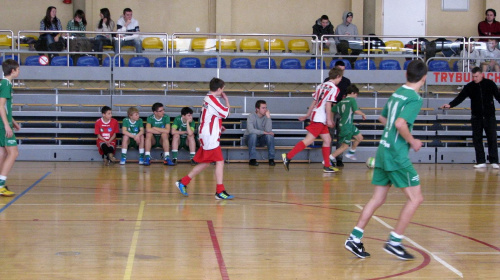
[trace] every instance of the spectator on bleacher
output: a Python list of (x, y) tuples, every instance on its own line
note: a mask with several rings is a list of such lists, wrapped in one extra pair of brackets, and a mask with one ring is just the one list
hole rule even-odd
[(317, 36), (319, 41), (323, 42), (323, 46), (324, 50), (328, 48), (330, 54), (335, 54), (337, 53), (337, 49), (334, 38), (333, 37), (327, 38), (323, 38), (324, 35), (334, 35), (334, 27), (329, 20), (328, 16), (326, 15), (322, 15), (316, 22), (312, 27), (313, 29), (313, 34)]
[(441, 108), (446, 109), (456, 107), (468, 97), (471, 103), (471, 119), (472, 135), (476, 158), (476, 164), (473, 168), (486, 168), (486, 160), (483, 143), (483, 129), (487, 138), (489, 160), (492, 168), (499, 169), (498, 160), (497, 135), (497, 125), (495, 113), (494, 98), (500, 103), (500, 96), (497, 85), (492, 80), (484, 78), (480, 67), (475, 67), (472, 71), (472, 75), (473, 81), (465, 85), (457, 97), (448, 104), (444, 104)]
[[(484, 21), (479, 22), (478, 27), (478, 35), (481, 36), (485, 37), (500, 36), (500, 22), (499, 22), (495, 20), (496, 15), (496, 11), (495, 10), (490, 8), (491, 9), (487, 9), (485, 13), (486, 17)], [(487, 41), (487, 38), (483, 38), (485, 39), (480, 39), (480, 41)]]
[(152, 147), (162, 147), (164, 152), (164, 165), (174, 166), (174, 163), (170, 160), (169, 147), (170, 121), (170, 117), (167, 115), (165, 115), (164, 105), (161, 103), (154, 103), (152, 106), (153, 115), (148, 116), (146, 124), (145, 152), (144, 166), (149, 166), (151, 158), (150, 152)]
[[(459, 60), (457, 64), (459, 73), (460, 72), (470, 72), (473, 68), (478, 67), (480, 66), (481, 62), (481, 55), (479, 50), (475, 48), (475, 43), (473, 38), (470, 39), (470, 44), (467, 42), (464, 43), (464, 48), (460, 53), (460, 58), (469, 58), (464, 60)], [(468, 60), (468, 65), (467, 63)]]
[(193, 158), (196, 152), (195, 125), (193, 118), (193, 110), (189, 107), (183, 107), (181, 110), (181, 115), (177, 116), (174, 120), (171, 128), (172, 140), (172, 160), (175, 166), (177, 164), (178, 150), (179, 148), (183, 148), (190, 152), (190, 162), (192, 166), (197, 165)]
[(125, 165), (126, 161), (128, 148), (134, 148), (138, 149), (139, 153), (139, 165), (144, 164), (144, 130), (143, 121), (139, 115), (139, 110), (135, 107), (130, 107), (127, 111), (127, 118), (123, 119), (122, 126), (122, 149), (121, 156), (120, 165)]
[(247, 118), (247, 127), (244, 134), (244, 141), (248, 147), (249, 153), (249, 165), (258, 167), (256, 146), (260, 147), (267, 146), (268, 150), (268, 160), (270, 166), (275, 166), (275, 162), (274, 160), (275, 156), (274, 135), (272, 128), (272, 120), (265, 100), (258, 100), (255, 105), (255, 111), (249, 114)]
[[(69, 48), (69, 52), (90, 52), (92, 49), (92, 44), (90, 40), (86, 37), (84, 33), (70, 33)], [(68, 21), (67, 25), (66, 30), (73, 31), (86, 31), (87, 22), (86, 17), (84, 11), (79, 9), (74, 13), (74, 18)], [(72, 55), (73, 63), (76, 65), (78, 58), (82, 55), (78, 54)]]
[[(41, 33), (39, 39), (35, 45), (36, 50), (41, 51), (61, 51), (64, 47), (64, 43), (59, 32), (52, 33)], [(56, 17), (57, 9), (53, 6), (49, 6), (46, 11), (45, 17), (41, 20), (40, 25), (40, 30), (46, 30), (57, 31), (63, 29), (60, 20)], [(56, 55), (54, 54), (49, 54), (49, 59)]]
[[(111, 19), (110, 12), (108, 8), (101, 8), (100, 11), (100, 19), (97, 25), (96, 32), (113, 32), (115, 27), (115, 22)], [(106, 45), (113, 46), (113, 36), (110, 34), (103, 34), (101, 35), (96, 35), (94, 42), (94, 51), (99, 52), (103, 52), (103, 46)], [(102, 63), (102, 54), (98, 54), (98, 58), (101, 65)]]
[(488, 39), (488, 41), (486, 45), (486, 49), (482, 50), (481, 51), (481, 67), (483, 72), (500, 72), (500, 50), (496, 48), (497, 44), (497, 43), (496, 39)]
[(119, 52), (120, 50), (119, 45), (123, 47), (124, 46), (134, 46), (137, 53), (142, 53), (142, 42), (139, 35), (135, 34), (129, 34), (132, 33), (140, 32), (139, 23), (133, 16), (133, 11), (129, 8), (125, 8), (123, 11), (123, 15), (116, 21), (117, 27), (117, 32), (123, 32), (128, 34), (119, 34), (115, 41), (115, 51)]
[[(345, 37), (335, 37), (336, 42), (338, 51), (343, 55), (349, 55), (349, 49), (351, 49), (351, 55), (359, 55), (362, 50), (363, 45), (361, 39), (355, 35), (358, 35), (358, 30), (356, 25), (352, 23), (353, 17), (353, 13), (350, 11), (345, 11), (342, 16), (343, 22), (336, 27), (335, 34), (338, 35), (345, 35)], [(352, 65), (356, 61), (357, 57), (349, 57), (348, 59)]]
[(97, 136), (97, 145), (99, 153), (102, 157), (105, 165), (109, 165), (109, 163), (117, 161), (114, 155), (116, 148), (116, 139), (117, 135), (120, 131), (119, 129), (119, 125), (116, 119), (112, 118), (112, 111), (110, 107), (105, 106), (101, 109), (102, 117), (97, 120), (95, 124), (95, 133)]
[[(336, 104), (342, 100), (346, 96), (347, 92), (347, 88), (351, 85), (351, 81), (343, 75), (341, 80), (338, 84), (339, 93), (337, 98), (337, 102), (333, 104), (331, 109), (333, 114), (334, 126), (335, 127), (329, 128), (329, 132), (332, 140), (336, 138), (336, 149), (339, 149), (341, 145), (340, 138), (340, 130), (339, 125), (340, 115), (336, 109)], [(332, 166), (342, 167), (344, 166), (343, 161), (343, 153), (340, 153), (336, 158), (336, 162), (333, 162)], [(343, 60), (338, 60), (335, 64), (334, 68), (339, 68), (344, 72), (345, 68), (345, 64)], [(329, 76), (323, 81), (326, 82), (329, 80)]]

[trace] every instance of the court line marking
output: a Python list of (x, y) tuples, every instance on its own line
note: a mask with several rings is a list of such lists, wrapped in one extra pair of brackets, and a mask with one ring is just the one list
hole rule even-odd
[(15, 202), (22, 197), (39, 183), (49, 175), (52, 173), (50, 172), (48, 172), (36, 181), (29, 187), (26, 189), (20, 194), (14, 197), (9, 203), (5, 204), (5, 206), (0, 209), (0, 213), (1, 213), (5, 210), (11, 205)]
[(454, 254), (467, 255), (500, 255), (500, 252), (457, 252)]
[[(424, 251), (433, 257), (436, 261), (440, 263), (445, 267), (453, 272), (462, 278), (463, 278), (463, 273), (434, 254), (408, 237), (405, 237), (406, 240), (413, 245), (423, 251)], [(394, 228), (375, 215), (371, 216), (381, 224), (387, 228), (392, 230)], [(361, 210), (364, 208), (360, 205), (358, 204), (354, 205)]]
[(127, 264), (125, 272), (124, 277), (125, 280), (131, 279), (132, 270), (134, 262), (136, 252), (137, 244), (143, 216), (145, 201), (141, 201), (138, 214), (131, 245), (130, 248), (128, 256)]
[(228, 280), (230, 279), (227, 271), (227, 268), (224, 261), (220, 247), (215, 230), (213, 224), (214, 223), (210, 220), (206, 220), (209, 231), (213, 247), (219, 267), (220, 272), (223, 280)]

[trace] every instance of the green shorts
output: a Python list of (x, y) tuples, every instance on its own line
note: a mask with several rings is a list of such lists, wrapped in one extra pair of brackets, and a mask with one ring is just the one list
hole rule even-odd
[(392, 171), (386, 171), (380, 168), (375, 167), (373, 174), (372, 183), (374, 185), (384, 186), (393, 184), (392, 185), (397, 188), (403, 188), (412, 186), (416, 186), (420, 185), (419, 176), (412, 164), (404, 168)]
[(340, 143), (344, 143), (349, 145), (351, 142), (352, 138), (360, 133), (359, 129), (355, 126), (350, 127), (352, 128), (341, 128), (340, 131), (339, 137)]
[(14, 132), (13, 134), (10, 138), (6, 138), (5, 133), (6, 135), (6, 133), (3, 127), (0, 130), (0, 147), (15, 146), (17, 146), (17, 142)]
[(161, 136), (161, 134), (153, 134), (155, 140), (155, 144), (151, 147), (153, 148), (162, 147)]
[(130, 138), (129, 137), (129, 141), (128, 148), (134, 148), (138, 149), (138, 145), (136, 141), (134, 139)]
[(187, 137), (180, 137), (180, 140), (178, 150), (182, 149), (183, 148), (188, 151), (189, 151), (189, 147), (187, 141)]

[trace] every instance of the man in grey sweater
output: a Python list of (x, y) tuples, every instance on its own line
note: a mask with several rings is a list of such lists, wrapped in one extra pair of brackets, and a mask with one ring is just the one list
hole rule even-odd
[(275, 157), (274, 134), (272, 131), (272, 121), (270, 116), (270, 112), (267, 108), (266, 100), (258, 100), (255, 105), (255, 112), (252, 112), (247, 118), (247, 127), (243, 137), (249, 149), (249, 159), (250, 157), (249, 165), (254, 166), (258, 166), (256, 148), (257, 146), (261, 147), (267, 145), (268, 149), (269, 166), (275, 166), (274, 157)]
[[(352, 23), (353, 17), (353, 13), (350, 11), (345, 11), (342, 16), (343, 22), (336, 27), (335, 34), (338, 35), (344, 35), (344, 37), (335, 37), (336, 42), (338, 51), (343, 55), (349, 55), (349, 49), (351, 49), (351, 55), (359, 55), (362, 50), (362, 41), (358, 36), (358, 30), (356, 25)], [(348, 59), (353, 66), (357, 58), (355, 57), (350, 57), (346, 59)]]

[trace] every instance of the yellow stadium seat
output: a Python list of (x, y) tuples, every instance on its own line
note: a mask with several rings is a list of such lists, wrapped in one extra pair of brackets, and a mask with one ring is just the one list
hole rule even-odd
[(223, 51), (231, 51), (236, 52), (237, 50), (236, 40), (234, 39), (221, 39), (219, 43), (219, 41), (216, 42), (216, 50), (219, 50), (219, 44), (220, 46), (220, 50)]
[(214, 41), (207, 38), (193, 38), (191, 42), (191, 50), (194, 51), (203, 51), (214, 50), (216, 46), (212, 44), (214, 43)]
[(177, 43), (175, 38), (173, 41), (169, 39), (168, 42), (168, 49), (171, 50), (175, 50), (173, 51), (177, 50)]
[(273, 39), (269, 40), (265, 39), (264, 42), (264, 50), (267, 51), (268, 51), (269, 47), (269, 43), (270, 41), (271, 51), (276, 51), (285, 52), (286, 50), (283, 40), (279, 39)]
[(396, 40), (391, 40), (393, 41), (389, 41), (385, 42), (385, 50), (388, 52), (402, 52), (404, 46), (403, 42)]
[(5, 35), (0, 35), (0, 47), (5, 47), (12, 48), (12, 37), (4, 34)]
[(261, 51), (261, 45), (259, 40), (254, 38), (245, 38), (247, 39), (242, 39), (240, 43), (240, 51), (244, 51), (255, 50), (259, 52)]
[(156, 37), (147, 37), (142, 40), (142, 46), (145, 51), (158, 50), (163, 50), (164, 46), (163, 42), (160, 38)]
[(309, 45), (307, 41), (303, 39), (293, 39), (288, 42), (288, 48), (289, 52), (297, 51), (300, 52), (310, 52), (310, 50)]

